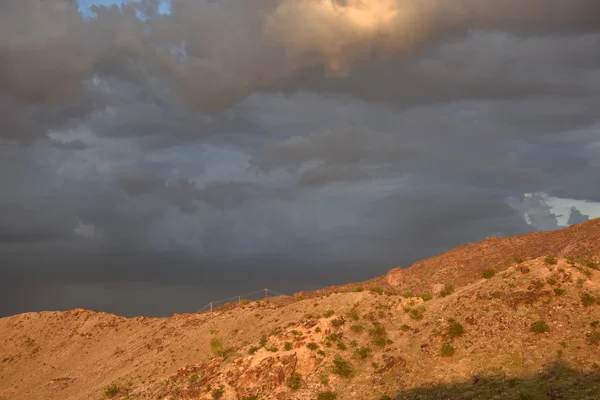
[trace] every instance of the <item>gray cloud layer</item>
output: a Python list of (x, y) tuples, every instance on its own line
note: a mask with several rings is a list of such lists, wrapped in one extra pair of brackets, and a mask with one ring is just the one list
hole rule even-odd
[[(600, 201), (599, 129), (600, 89), (600, 2), (593, 0), (429, 0), (425, 1), (289, 0), (229, 1), (173, 0), (170, 15), (159, 14), (157, 1), (131, 2), (121, 8), (95, 7), (93, 18), (82, 17), (74, 0), (6, 0), (0, 3), (0, 248), (2, 259), (0, 289), (13, 288), (0, 314), (41, 308), (89, 306), (131, 313), (163, 313), (186, 310), (187, 295), (162, 305), (148, 293), (191, 293), (194, 287), (207, 291), (198, 301), (256, 284), (286, 290), (313, 289), (326, 284), (366, 278), (469, 241), (560, 227), (546, 196)], [(149, 301), (127, 308), (115, 300), (132, 288)], [(568, 223), (583, 221), (588, 217), (573, 209)], [(286, 282), (285, 273), (299, 277)]]

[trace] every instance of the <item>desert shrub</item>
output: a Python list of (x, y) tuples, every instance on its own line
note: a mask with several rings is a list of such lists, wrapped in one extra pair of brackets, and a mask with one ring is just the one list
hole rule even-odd
[(259, 341), (259, 346), (262, 347), (266, 346), (266, 345), (268, 341), (268, 337), (266, 335), (262, 335)]
[(451, 284), (447, 284), (443, 287), (445, 288), (441, 291), (439, 292), (440, 296), (445, 297), (453, 293), (455, 289), (454, 285)]
[(600, 270), (600, 268), (598, 265), (598, 263), (588, 260), (584, 260), (583, 262), (582, 260), (582, 264), (589, 268), (596, 270)]
[(273, 346), (269, 347), (265, 347), (266, 350), (270, 352), (276, 352), (280, 350), (277, 347)]
[(337, 348), (342, 351), (347, 350), (347, 346), (342, 342), (338, 342), (337, 344)]
[(248, 350), (248, 354), (252, 355), (256, 353), (260, 348), (259, 346), (251, 346)]
[(588, 293), (583, 293), (585, 294), (581, 295), (581, 301), (584, 307), (588, 307), (595, 303), (597, 301), (595, 297)]
[(293, 390), (297, 390), (301, 387), (302, 381), (302, 377), (299, 373), (295, 372), (294, 372), (286, 382), (286, 386), (291, 389)]
[(307, 319), (318, 319), (319, 317), (319, 315), (317, 315), (310, 313), (306, 313), (304, 317)]
[(499, 291), (495, 291), (490, 295), (494, 298), (497, 299), (501, 298), (504, 294), (503, 292)]
[(406, 298), (410, 298), (415, 297), (413, 292), (409, 291), (406, 291), (402, 293), (402, 296)]
[(129, 389), (118, 384), (114, 383), (106, 387), (104, 391), (104, 396), (110, 398), (116, 397), (118, 395), (123, 395), (128, 393)]
[(371, 293), (377, 294), (379, 295), (383, 294), (383, 288), (381, 286), (375, 285), (369, 289)]
[(337, 398), (337, 394), (336, 392), (328, 391), (321, 391), (323, 392), (319, 392), (317, 396), (317, 400), (336, 400)]
[(224, 390), (220, 388), (212, 391), (211, 395), (212, 399), (217, 400), (221, 399), (223, 397), (224, 391)]
[(311, 342), (307, 344), (307, 346), (310, 350), (314, 350), (318, 349), (319, 345), (313, 342)]
[(326, 318), (328, 318), (334, 315), (334, 310), (330, 310), (332, 309), (328, 310), (322, 315)]
[(327, 340), (334, 341), (332, 342), (338, 341), (342, 339), (342, 334), (336, 333), (332, 333), (326, 337)]
[(593, 345), (600, 344), (600, 331), (594, 331), (588, 335), (588, 342)]
[(547, 283), (552, 286), (556, 285), (557, 283), (556, 279), (550, 277), (549, 276), (546, 280)]
[(421, 294), (420, 297), (424, 301), (426, 302), (431, 300), (433, 299), (433, 295), (429, 293), (424, 293), (426, 294)]
[(321, 328), (320, 327), (316, 327), (315, 330), (316, 333), (320, 333), (321, 332)]
[(285, 342), (284, 345), (284, 350), (288, 351), (292, 349), (292, 347), (293, 347), (291, 342)]
[(412, 320), (419, 321), (423, 319), (424, 317), (424, 311), (426, 311), (422, 308), (414, 308), (409, 311), (409, 315)]
[(495, 276), (496, 272), (496, 270), (489, 268), (491, 269), (485, 269), (482, 274), (483, 278), (488, 279), (490, 279)]
[(250, 396), (244, 396), (240, 399), (243, 400), (257, 400), (259, 399), (258, 395), (252, 395)]
[(408, 325), (404, 324), (400, 326), (400, 330), (403, 331), (410, 331), (412, 328)]
[(532, 323), (531, 327), (531, 331), (537, 333), (543, 333), (547, 332), (551, 329), (550, 328), (546, 321), (542, 320), (539, 320)]
[(583, 274), (588, 278), (592, 277), (593, 273), (591, 270), (584, 267), (577, 267), (577, 270)]
[(345, 322), (345, 320), (341, 318), (337, 318), (330, 321), (331, 324), (334, 328), (338, 328), (342, 326)]
[(353, 292), (363, 292), (364, 290), (365, 289), (361, 286), (356, 286), (355, 288), (354, 286)]
[(599, 320), (595, 320), (595, 321), (590, 322), (590, 326), (596, 328), (594, 327), (598, 327), (600, 325), (600, 321)]
[(455, 354), (455, 350), (453, 346), (449, 343), (445, 343), (441, 346), (440, 353), (443, 357), (450, 357), (454, 355)]
[(296, 330), (292, 330), (291, 333), (295, 336), (301, 336), (302, 334), (302, 333)]
[(357, 310), (354, 309), (347, 313), (348, 318), (352, 320), (357, 321), (360, 319), (360, 316)]
[(560, 288), (554, 288), (553, 290), (555, 294), (555, 295), (560, 296), (564, 295), (567, 292), (564, 289)]
[(317, 353), (318, 354), (322, 356), (326, 356), (326, 354), (324, 350), (318, 350)]
[(340, 376), (348, 378), (353, 375), (354, 369), (349, 361), (346, 360), (340, 356), (336, 356), (333, 361), (333, 368), (332, 372)]
[(460, 336), (464, 334), (464, 329), (462, 325), (458, 322), (454, 320), (450, 320), (449, 322), (448, 329), (448, 334), (451, 338), (455, 338)]
[(357, 348), (354, 352), (355, 356), (356, 356), (361, 359), (366, 359), (370, 355), (372, 351), (371, 348), (367, 347), (359, 347), (361, 348)]
[(542, 281), (538, 280), (535, 280), (531, 282), (533, 285), (535, 289), (540, 289), (544, 287), (544, 283)]
[(210, 348), (211, 352), (214, 356), (221, 357), (226, 357), (233, 352), (233, 348), (231, 347), (226, 346), (222, 339), (218, 338), (219, 337), (215, 337), (211, 339), (210, 344)]
[(544, 262), (549, 265), (556, 265), (558, 262), (558, 260), (554, 257), (550, 255), (548, 255), (544, 258)]
[(388, 395), (383, 395), (378, 399), (381, 400), (392, 400), (392, 398)]

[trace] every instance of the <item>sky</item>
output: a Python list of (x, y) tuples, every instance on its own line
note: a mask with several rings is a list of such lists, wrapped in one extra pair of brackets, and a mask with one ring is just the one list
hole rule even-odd
[(0, 315), (81, 307), (127, 315), (165, 315), (198, 310), (208, 302), (264, 288), (288, 293), (366, 279), (487, 236), (507, 236), (568, 226), (600, 215), (600, 3), (596, 0), (259, 0), (187, 0), (126, 2), (55, 0), (3, 0), (0, 9)]

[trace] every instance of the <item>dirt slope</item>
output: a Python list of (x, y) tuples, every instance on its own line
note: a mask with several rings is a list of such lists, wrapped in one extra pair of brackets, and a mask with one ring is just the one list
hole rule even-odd
[(420, 293), (432, 291), (433, 285), (451, 283), (458, 285), (463, 285), (479, 277), (482, 271), (488, 268), (503, 270), (519, 261), (550, 255), (557, 257), (569, 258), (593, 259), (597, 260), (600, 253), (600, 218), (560, 230), (548, 232), (538, 232), (505, 238), (492, 237), (480, 242), (461, 246), (443, 254), (416, 263), (407, 269), (397, 268), (389, 272), (386, 277), (386, 281), (391, 285)]
[[(403, 296), (389, 287), (375, 285), (376, 280), (362, 286), (334, 288), (314, 294), (226, 307), (212, 314), (175, 315), (168, 318), (127, 318), (80, 309), (64, 312), (28, 313), (0, 319), (0, 400), (151, 399), (317, 399), (379, 399), (386, 395), (403, 399), (441, 399), (445, 398), (484, 399), (596, 399), (600, 389), (600, 269), (593, 261), (600, 253), (600, 241), (597, 234), (598, 220), (562, 231), (505, 239), (496, 239), (460, 248), (434, 259), (441, 271), (433, 271), (431, 259), (414, 266), (422, 274), (435, 272), (437, 276), (416, 278), (416, 272), (411, 272), (408, 279), (431, 283), (455, 283), (454, 289), (426, 298)], [(535, 378), (545, 367), (557, 361), (574, 370), (553, 368), (543, 385)], [(482, 278), (481, 260), (487, 257), (498, 273)], [(527, 257), (541, 251), (540, 257), (508, 265), (507, 257)], [(554, 259), (545, 255), (588, 257), (580, 260)], [(448, 397), (449, 385), (456, 385), (456, 394)], [(446, 271), (443, 259), (455, 262)]]

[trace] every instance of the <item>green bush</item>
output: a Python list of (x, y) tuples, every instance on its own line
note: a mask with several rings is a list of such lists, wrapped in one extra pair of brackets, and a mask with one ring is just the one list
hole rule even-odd
[(542, 320), (539, 320), (532, 323), (531, 327), (531, 331), (537, 333), (543, 333), (547, 332), (551, 329), (550, 328), (546, 321)]
[(337, 394), (336, 392), (328, 391), (323, 391), (318, 393), (317, 400), (336, 400), (337, 398)]
[(450, 320), (449, 322), (448, 329), (448, 334), (451, 338), (455, 338), (463, 335), (464, 331), (464, 327), (458, 322), (454, 320)]
[(416, 309), (412, 309), (409, 311), (409, 315), (412, 320), (419, 321), (423, 319), (424, 317), (424, 311), (426, 311), (422, 308), (414, 308)]
[(449, 343), (445, 343), (441, 346), (440, 353), (443, 357), (450, 357), (454, 355), (455, 354), (455, 350), (453, 346)]
[(350, 328), (353, 332), (358, 333), (362, 333), (364, 330), (365, 329), (363, 324), (353, 324)]
[(455, 291), (455, 289), (454, 285), (450, 284), (446, 284), (444, 287), (444, 289), (440, 292), (440, 296), (445, 297), (451, 294)]
[(377, 285), (374, 285), (369, 289), (371, 293), (377, 294), (379, 295), (383, 294), (383, 288)]
[(313, 342), (311, 342), (307, 344), (307, 347), (311, 350), (315, 350), (319, 348), (319, 345)]
[(284, 345), (284, 350), (288, 351), (292, 349), (293, 347), (291, 342), (285, 342)]
[(347, 315), (351, 320), (358, 321), (360, 318), (360, 316), (357, 310), (354, 309), (347, 313)]
[(345, 321), (344, 319), (339, 318), (331, 320), (331, 324), (334, 328), (338, 328), (344, 325)]
[(330, 310), (332, 309), (328, 310), (323, 314), (325, 318), (328, 318), (334, 315), (334, 310)]
[(340, 356), (336, 356), (333, 361), (333, 373), (346, 378), (351, 377), (354, 371), (354, 370), (350, 362), (346, 360)]
[(584, 307), (588, 307), (595, 303), (597, 300), (595, 297), (588, 293), (584, 293), (581, 297), (581, 300)]
[(370, 355), (372, 351), (371, 348), (365, 347), (360, 347), (355, 350), (354, 353), (358, 358), (362, 359), (366, 359)]
[(404, 324), (400, 326), (400, 330), (403, 331), (410, 331), (412, 328), (408, 325)]
[(546, 281), (549, 285), (553, 286), (557, 284), (557, 282), (554, 278), (548, 277), (546, 280)]
[(233, 352), (233, 348), (231, 347), (226, 346), (224, 342), (220, 338), (216, 337), (215, 337), (211, 339), (210, 344), (210, 348), (211, 352), (214, 356), (221, 357), (225, 358)]
[(224, 393), (224, 390), (219, 388), (212, 391), (211, 395), (214, 400), (218, 400), (222, 398)]
[(409, 291), (406, 291), (402, 293), (402, 296), (406, 298), (410, 298), (415, 297), (413, 292)]
[(293, 390), (297, 390), (301, 387), (302, 381), (302, 377), (299, 373), (295, 372), (291, 375), (291, 376), (286, 382), (286, 386)]
[(356, 286), (353, 290), (353, 292), (363, 292), (364, 290), (365, 289), (361, 286)]
[(488, 279), (490, 279), (495, 276), (496, 272), (496, 270), (489, 268), (491, 269), (488, 269), (484, 270), (482, 274), (483, 278)]
[(550, 255), (548, 255), (544, 258), (544, 262), (549, 265), (556, 265), (558, 262), (558, 260), (554, 257)]
[(433, 295), (429, 293), (424, 293), (426, 294), (421, 294), (419, 297), (425, 302), (429, 301), (433, 299)]
[(558, 296), (561, 296), (565, 294), (567, 292), (564, 289), (560, 288), (555, 288), (553, 289), (554, 293)]
[(337, 348), (342, 351), (347, 350), (347, 346), (342, 342), (340, 342), (337, 344)]
[(251, 355), (255, 354), (260, 348), (259, 346), (251, 346), (248, 350), (248, 354)]
[(123, 395), (128, 393), (129, 389), (119, 385), (115, 383), (110, 385), (105, 388), (104, 392), (104, 396), (110, 398), (116, 397), (118, 395)]

